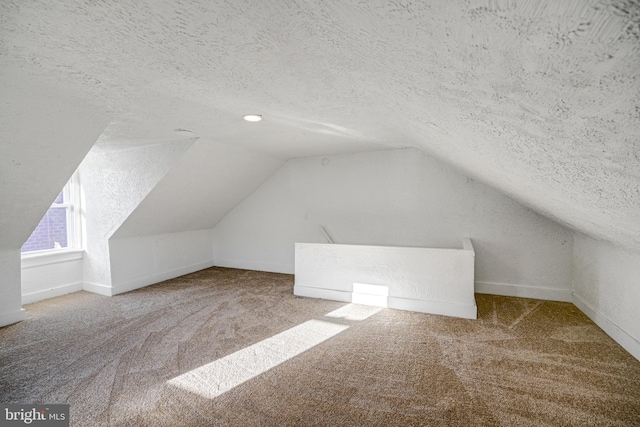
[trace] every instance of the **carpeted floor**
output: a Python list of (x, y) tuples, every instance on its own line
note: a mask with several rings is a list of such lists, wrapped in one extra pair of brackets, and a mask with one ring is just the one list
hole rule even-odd
[[(70, 403), (72, 425), (83, 426), (287, 426), (591, 426), (617, 426), (640, 425), (640, 364), (571, 304), (477, 294), (479, 320), (467, 320), (385, 309), (360, 311), (343, 303), (293, 297), (293, 276), (232, 269), (213, 268), (111, 298), (81, 292), (29, 305), (25, 322), (0, 329), (0, 401), (4, 403)], [(293, 357), (280, 347), (304, 348), (303, 341), (311, 336), (318, 344)], [(219, 395), (198, 392), (198, 387), (216, 385)], [(324, 325), (337, 332), (329, 334), (303, 325)], [(236, 386), (233, 378), (213, 378), (213, 374), (245, 378)], [(194, 382), (193, 372), (199, 373), (201, 383)], [(342, 315), (351, 309), (355, 316)]]

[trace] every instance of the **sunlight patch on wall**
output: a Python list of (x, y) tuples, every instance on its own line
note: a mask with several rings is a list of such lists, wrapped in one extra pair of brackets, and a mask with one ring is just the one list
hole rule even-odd
[(378, 307), (388, 307), (388, 297), (389, 291), (387, 286), (358, 283), (354, 282), (353, 284), (352, 303)]

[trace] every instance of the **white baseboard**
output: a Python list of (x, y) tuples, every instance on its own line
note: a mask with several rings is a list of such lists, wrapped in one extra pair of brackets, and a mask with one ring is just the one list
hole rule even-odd
[(269, 263), (255, 262), (223, 258), (216, 258), (213, 264), (217, 267), (221, 267), (251, 270), (269, 272), (288, 274), (294, 274), (294, 266), (292, 265)]
[(351, 303), (352, 301), (352, 293), (350, 292), (336, 290), (324, 289), (319, 288), (296, 285), (294, 287), (294, 295), (299, 296), (313, 298), (323, 299), (335, 301)]
[(47, 299), (67, 294), (83, 290), (83, 283), (78, 282), (57, 287), (34, 292), (28, 293), (22, 295), (22, 305), (33, 303)]
[(482, 294), (491, 294), (496, 295), (538, 299), (545, 300), (567, 302), (572, 302), (572, 295), (570, 289), (563, 289), (536, 287), (532, 286), (485, 282), (475, 282), (475, 292)]
[(0, 327), (10, 325), (21, 321), (26, 318), (26, 314), (25, 309), (20, 308), (20, 310), (12, 312), (0, 314)]
[(446, 302), (421, 300), (388, 296), (385, 303), (381, 302), (380, 295), (371, 295), (355, 294), (351, 292), (295, 285), (294, 288), (294, 295), (306, 297), (324, 299), (350, 303), (354, 301), (361, 303), (372, 302), (368, 305), (381, 306), (394, 309), (418, 312), (470, 319), (477, 319), (477, 309), (476, 305), (457, 304)]
[(85, 291), (94, 293), (105, 296), (112, 296), (112, 286), (102, 284), (85, 282), (82, 285), (82, 289)]
[(388, 308), (434, 314), (467, 319), (477, 319), (477, 306), (474, 304), (460, 304), (448, 302), (437, 301), (419, 300), (389, 296), (388, 299)]
[(116, 284), (111, 287), (111, 295), (117, 295), (154, 284), (177, 277), (212, 267), (216, 264), (212, 261), (206, 261), (204, 262), (198, 263), (172, 270), (146, 277), (134, 280), (120, 284)]
[(584, 300), (584, 299), (573, 291), (573, 304), (576, 306), (606, 333), (626, 350), (634, 357), (640, 361), (640, 342), (626, 332), (610, 319), (606, 316), (596, 310)]

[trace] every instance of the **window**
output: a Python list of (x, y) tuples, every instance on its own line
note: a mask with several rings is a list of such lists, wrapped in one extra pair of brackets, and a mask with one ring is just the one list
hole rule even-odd
[(21, 253), (39, 251), (52, 251), (61, 249), (74, 248), (79, 249), (81, 244), (80, 234), (79, 207), (79, 182), (75, 174), (59, 194), (51, 206), (29, 238), (24, 244), (21, 249)]

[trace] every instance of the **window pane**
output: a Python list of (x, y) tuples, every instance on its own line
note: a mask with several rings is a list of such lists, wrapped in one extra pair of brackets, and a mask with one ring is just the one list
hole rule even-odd
[(64, 191), (61, 191), (58, 195), (53, 203), (59, 204), (64, 203)]
[(67, 236), (67, 208), (61, 207), (52, 207), (47, 212), (22, 248), (22, 252), (68, 247)]

